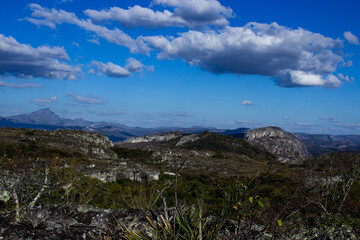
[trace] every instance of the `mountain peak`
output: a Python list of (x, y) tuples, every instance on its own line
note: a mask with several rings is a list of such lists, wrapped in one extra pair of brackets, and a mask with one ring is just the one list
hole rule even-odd
[(48, 124), (52, 125), (55, 124), (59, 124), (64, 120), (48, 108), (44, 108), (27, 114), (22, 114), (14, 116), (8, 118), (12, 120), (19, 123), (34, 124)]

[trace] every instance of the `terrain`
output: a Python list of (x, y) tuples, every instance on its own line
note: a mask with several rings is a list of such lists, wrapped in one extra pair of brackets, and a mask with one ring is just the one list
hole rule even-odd
[[(66, 129), (49, 130), (17, 128), (0, 128), (0, 236), (4, 239), (237, 239), (315, 239), (357, 239), (360, 235), (360, 157), (358, 153), (342, 152), (330, 153), (312, 158), (304, 149), (304, 144), (294, 135), (278, 128), (270, 127), (248, 131), (245, 139), (207, 131), (194, 133), (172, 132), (128, 138), (124, 141), (114, 143), (107, 137), (97, 133)], [(240, 130), (230, 134), (239, 134)], [(282, 161), (285, 156), (288, 160)]]
[[(205, 127), (178, 128), (174, 127), (149, 128), (131, 127), (122, 124), (109, 122), (96, 122), (85, 120), (81, 118), (71, 119), (61, 117), (48, 108), (44, 108), (34, 112), (6, 117), (0, 117), (0, 127), (6, 127), (25, 128), (51, 130), (63, 129), (80, 130), (88, 132), (96, 132), (105, 135), (113, 142), (120, 141), (133, 137), (171, 132), (192, 133), (197, 133), (207, 131), (243, 139), (250, 128), (226, 129), (221, 129)], [(347, 152), (360, 151), (360, 135), (340, 135), (318, 134), (294, 133), (306, 146), (307, 150), (314, 156), (318, 156), (325, 153), (330, 153), (340, 151)]]

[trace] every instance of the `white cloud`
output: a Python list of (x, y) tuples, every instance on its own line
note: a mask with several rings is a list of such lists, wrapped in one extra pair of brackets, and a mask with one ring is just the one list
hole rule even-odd
[(324, 120), (334, 122), (338, 121), (335, 119), (337, 118), (331, 117), (321, 117), (320, 120)]
[(126, 69), (131, 72), (142, 72), (144, 65), (139, 61), (131, 57), (127, 59), (127, 64), (125, 65), (125, 69)]
[(88, 41), (97, 45), (100, 45), (100, 42), (96, 39), (89, 39)]
[(229, 24), (227, 18), (234, 16), (231, 8), (222, 6), (217, 0), (153, 0), (150, 6), (159, 5), (166, 7), (174, 8), (173, 12), (168, 10), (158, 11), (136, 5), (127, 9), (123, 9), (118, 7), (113, 7), (107, 10), (98, 11), (89, 9), (83, 12), (94, 21), (99, 22), (106, 20), (110, 20), (119, 22), (123, 26), (127, 28), (140, 27), (151, 28), (155, 28), (171, 26), (182, 27), (191, 27), (191, 28), (210, 25), (221, 26), (225, 26)]
[(296, 122), (295, 124), (296, 126), (311, 127), (316, 127), (320, 125), (309, 122)]
[[(147, 66), (143, 64), (139, 61), (131, 57), (127, 59), (125, 67), (122, 67), (111, 62), (105, 63), (100, 62), (96, 61), (92, 61), (92, 65), (93, 65), (97, 68), (98, 72), (99, 72), (108, 76), (111, 77), (121, 78), (130, 77), (132, 72), (142, 72), (144, 67), (145, 68), (150, 72), (154, 71), (153, 66)], [(92, 70), (91, 68), (89, 71)]]
[(352, 82), (356, 79), (353, 77), (349, 77), (347, 74), (346, 76), (341, 73), (338, 73), (338, 75), (339, 79), (340, 79), (347, 82)]
[(44, 8), (37, 4), (29, 4), (30, 8), (32, 11), (31, 17), (24, 18), (24, 20), (28, 21), (38, 26), (47, 26), (51, 28), (55, 29), (57, 24), (64, 24), (64, 23), (77, 25), (79, 27), (90, 32), (94, 33), (98, 36), (112, 43), (124, 46), (129, 48), (132, 53), (141, 53), (148, 54), (149, 50), (147, 46), (144, 43), (141, 37), (133, 39), (122, 31), (117, 28), (111, 30), (103, 26), (97, 25), (92, 23), (90, 19), (80, 19), (73, 13), (62, 10)]
[(294, 30), (281, 26), (276, 23), (269, 24), (249, 23), (243, 27), (227, 27), (223, 30), (202, 32), (193, 30), (183, 33), (178, 37), (174, 38), (159, 36), (144, 37), (144, 40), (149, 43), (151, 47), (160, 51), (158, 55), (158, 59), (173, 59), (180, 58), (194, 66), (198, 66), (207, 71), (217, 74), (225, 73), (262, 75), (272, 77), (277, 81), (280, 86), (287, 87), (312, 86), (335, 87), (340, 86), (340, 80), (331, 74), (337, 69), (339, 64), (344, 62), (343, 58), (334, 52), (334, 50), (344, 46), (342, 40), (329, 38), (322, 35), (310, 32), (300, 28)]
[(341, 65), (344, 67), (349, 67), (353, 66), (353, 62), (354, 61), (350, 60), (345, 62)]
[(35, 48), (29, 45), (19, 43), (12, 37), (7, 37), (1, 34), (0, 35), (0, 56), (5, 56), (0, 59), (0, 76), (5, 76), (9, 75), (22, 78), (32, 78), (36, 77), (52, 79), (66, 79), (73, 80), (78, 79), (81, 72), (80, 67), (68, 65), (62, 61), (69, 60), (69, 57), (63, 47), (56, 47), (42, 46)]
[(43, 85), (41, 85), (29, 83), (22, 83), (18, 84), (14, 83), (8, 83), (0, 80), (0, 87), (6, 87), (18, 89), (29, 88), (40, 88), (45, 86)]
[(104, 104), (103, 100), (96, 96), (92, 95), (90, 95), (86, 97), (81, 96), (71, 92), (66, 92), (67, 97), (68, 96), (74, 101), (78, 103), (85, 104)]
[(148, 66), (146, 67), (148, 72), (154, 72), (154, 66), (152, 65), (150, 66)]
[(98, 72), (99, 72), (106, 75), (110, 77), (123, 78), (131, 76), (131, 72), (124, 68), (111, 62), (105, 63), (100, 62), (96, 61), (92, 61), (92, 64), (97, 67)]
[(168, 113), (165, 115), (176, 117), (191, 117), (192, 115), (188, 113), (184, 112), (170, 112), (172, 113)]
[(57, 101), (58, 98), (55, 96), (48, 98), (38, 98), (31, 100), (31, 103), (33, 103), (39, 106), (44, 106), (46, 104), (52, 103), (56, 101)]
[(353, 34), (350, 32), (344, 32), (344, 36), (347, 41), (352, 44), (360, 45), (360, 43), (358, 37)]
[(342, 82), (336, 77), (335, 76), (331, 74), (324, 76), (318, 74), (314, 74), (310, 72), (296, 71), (291, 71), (286, 75), (285, 75), (279, 79), (278, 80), (278, 84), (283, 87), (296, 87), (301, 86), (305, 87), (312, 86), (322, 86), (328, 88), (335, 88), (340, 86)]
[(252, 101), (248, 100), (244, 100), (240, 103), (243, 105), (252, 106), (254, 105)]

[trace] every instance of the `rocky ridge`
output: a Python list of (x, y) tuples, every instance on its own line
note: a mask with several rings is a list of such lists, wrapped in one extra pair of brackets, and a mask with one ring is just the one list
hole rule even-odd
[(47, 149), (50, 151), (57, 150), (71, 155), (75, 155), (88, 158), (107, 159), (115, 158), (116, 157), (115, 153), (110, 148), (114, 145), (106, 136), (93, 132), (87, 132), (72, 130), (56, 130), (52, 131), (42, 130), (26, 129), (4, 128), (0, 128), (0, 142), (31, 146), (35, 149), (39, 148), (43, 149)]

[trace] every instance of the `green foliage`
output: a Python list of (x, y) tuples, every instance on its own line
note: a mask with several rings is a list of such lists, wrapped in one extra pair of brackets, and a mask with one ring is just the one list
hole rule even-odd
[(227, 158), (226, 157), (221, 150), (219, 150), (215, 151), (215, 154), (213, 156), (213, 158), (223, 159)]
[(112, 149), (117, 155), (119, 159), (124, 159), (131, 160), (135, 162), (142, 163), (151, 163), (155, 160), (152, 155), (154, 153), (150, 150), (131, 149), (115, 146)]
[(44, 148), (40, 147), (37, 145), (33, 143), (29, 143), (25, 144), (21, 143), (1, 142), (0, 143), (0, 153), (6, 153), (8, 158), (23, 159), (30, 160), (28, 159), (45, 158), (50, 159), (56, 157), (66, 158), (70, 158), (75, 157), (75, 158), (80, 157), (82, 157), (77, 154), (71, 154), (67, 152), (58, 149)]
[(188, 142), (181, 146), (181, 148), (191, 149), (198, 150), (217, 151), (221, 151), (225, 153), (234, 153), (247, 156), (253, 158), (260, 160), (275, 160), (275, 156), (270, 153), (257, 147), (251, 145), (245, 140), (241, 139), (214, 133), (203, 132), (201, 138), (196, 141), (192, 142)]
[(219, 228), (216, 221), (213, 221), (212, 217), (209, 216), (207, 217), (202, 214), (204, 214), (202, 205), (201, 200), (196, 206), (186, 207), (183, 206), (172, 212), (172, 216), (170, 218), (175, 220), (171, 221), (162, 216), (162, 215), (158, 217), (158, 220), (152, 220), (149, 218), (147, 218), (150, 226), (148, 231), (141, 232), (138, 230), (134, 230), (128, 231), (128, 235), (124, 239), (131, 240), (145, 240), (149, 239), (158, 240), (172, 239), (181, 240), (199, 240), (197, 239), (210, 240), (217, 239), (218, 232)]

